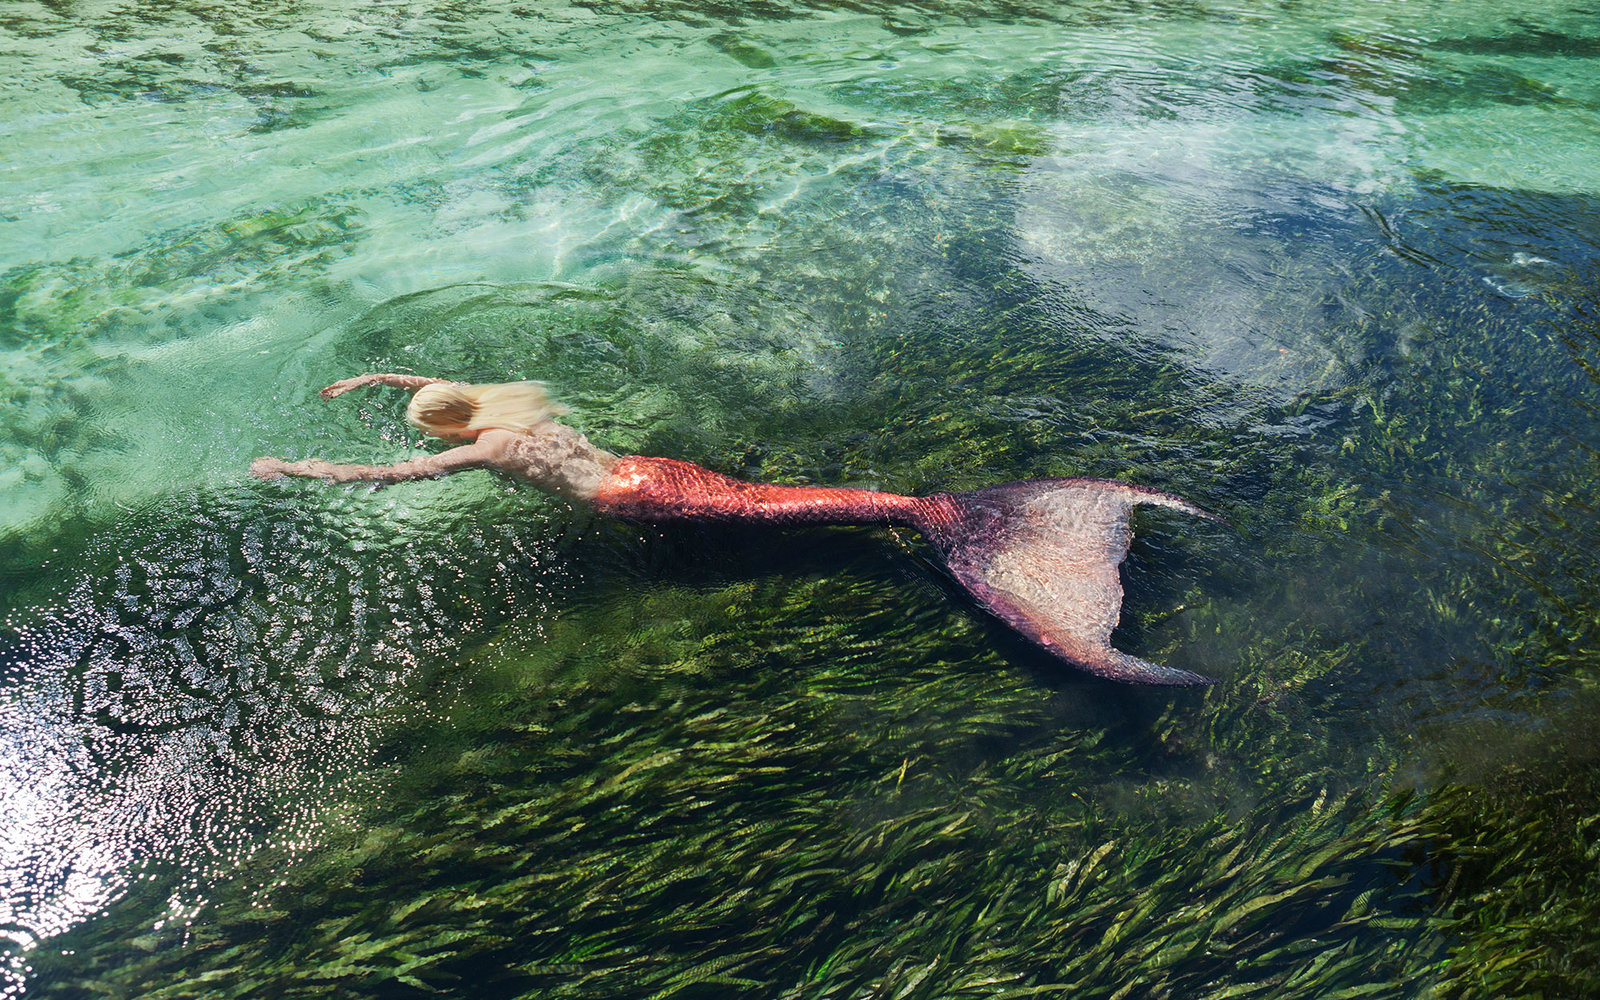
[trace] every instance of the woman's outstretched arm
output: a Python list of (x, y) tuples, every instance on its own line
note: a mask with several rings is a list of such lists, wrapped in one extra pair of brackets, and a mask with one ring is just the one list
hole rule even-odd
[(444, 452), (385, 466), (331, 463), (320, 459), (289, 461), (272, 457), (257, 458), (252, 462), (250, 472), (257, 478), (268, 480), (289, 476), (324, 479), (335, 482), (367, 482), (384, 485), (410, 480), (435, 478), (470, 469), (487, 467), (495, 463), (498, 451), (482, 444), (474, 443), (453, 448)]
[(450, 380), (427, 377), (397, 374), (375, 373), (348, 378), (338, 381), (321, 390), (320, 395), (326, 399), (332, 399), (354, 388), (374, 384), (389, 385), (414, 391), (425, 386)]

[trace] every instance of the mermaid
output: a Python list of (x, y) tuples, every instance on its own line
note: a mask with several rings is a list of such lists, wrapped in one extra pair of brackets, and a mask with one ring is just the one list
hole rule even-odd
[(916, 530), (929, 542), (939, 563), (982, 607), (1051, 655), (1103, 678), (1141, 684), (1191, 686), (1214, 682), (1201, 674), (1151, 663), (1111, 647), (1110, 636), (1119, 619), (1123, 592), (1118, 572), (1131, 540), (1128, 513), (1139, 504), (1167, 507), (1210, 520), (1220, 519), (1174, 495), (1118, 481), (1084, 478), (1046, 478), (1012, 482), (968, 492), (907, 496), (865, 489), (767, 485), (734, 479), (682, 460), (609, 454), (554, 418), (564, 412), (535, 381), (479, 385), (408, 375), (369, 374), (336, 382), (320, 392), (328, 400), (360, 386), (381, 384), (413, 391), (406, 417), (416, 427), (457, 447), (384, 467), (259, 457), (250, 472), (262, 480), (290, 476), (382, 484), (443, 476), (470, 469), (493, 469), (610, 516), (651, 524), (702, 523), (899, 526)]

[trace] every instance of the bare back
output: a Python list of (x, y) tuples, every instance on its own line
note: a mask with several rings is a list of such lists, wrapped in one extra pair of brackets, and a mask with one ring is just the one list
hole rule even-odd
[(573, 500), (590, 501), (596, 496), (606, 476), (618, 461), (618, 457), (594, 446), (578, 431), (553, 421), (545, 421), (526, 434), (492, 428), (482, 432), (474, 445), (462, 446), (482, 452), (484, 466), (527, 481), (539, 488)]

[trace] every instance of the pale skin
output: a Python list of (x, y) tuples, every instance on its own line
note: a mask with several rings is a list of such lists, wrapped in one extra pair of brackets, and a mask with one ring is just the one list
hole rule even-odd
[[(524, 480), (539, 488), (576, 501), (591, 501), (618, 458), (592, 445), (581, 433), (548, 419), (527, 433), (493, 428), (450, 439), (462, 442), (446, 451), (386, 466), (334, 463), (316, 458), (294, 461), (271, 457), (255, 458), (250, 467), (251, 474), (264, 480), (293, 476), (341, 482), (362, 482), (385, 485), (412, 480), (436, 478), (471, 469), (490, 469)], [(413, 390), (449, 380), (397, 374), (370, 374), (337, 381), (320, 392), (328, 400), (357, 387), (378, 384)]]

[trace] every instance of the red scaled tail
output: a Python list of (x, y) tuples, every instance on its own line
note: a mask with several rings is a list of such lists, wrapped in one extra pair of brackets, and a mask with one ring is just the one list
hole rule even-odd
[(1119, 619), (1123, 593), (1118, 572), (1132, 538), (1127, 515), (1138, 503), (1165, 506), (1210, 519), (1217, 518), (1175, 496), (1115, 481), (1090, 479), (1041, 479), (1016, 482), (965, 493), (909, 497), (871, 490), (776, 486), (735, 480), (687, 462), (634, 456), (619, 459), (593, 501), (601, 512), (644, 522), (730, 522), (798, 525), (807, 524), (901, 525), (917, 529), (930, 540), (950, 574), (986, 609), (1049, 652), (1094, 674), (1125, 682), (1164, 685), (1204, 685), (1213, 681), (1199, 674), (1149, 663), (1110, 647), (1110, 634)]
[(639, 456), (628, 456), (618, 459), (591, 502), (600, 512), (647, 523), (710, 522), (786, 525), (901, 525), (922, 528), (922, 522), (933, 514), (941, 496), (922, 498), (864, 489), (773, 485), (738, 480), (685, 461)]

